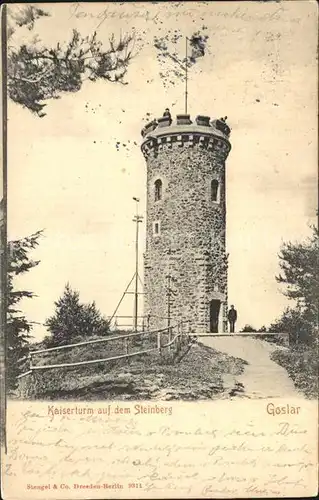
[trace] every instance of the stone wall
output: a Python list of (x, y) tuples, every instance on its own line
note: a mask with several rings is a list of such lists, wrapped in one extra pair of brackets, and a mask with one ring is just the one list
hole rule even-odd
[[(180, 133), (170, 134), (168, 127), (162, 129), (161, 134), (154, 137), (146, 135), (142, 148), (147, 164), (147, 207), (146, 248), (144, 259), (145, 308), (144, 314), (150, 314), (150, 329), (167, 327), (168, 305), (169, 300), (171, 324), (175, 324), (180, 320), (190, 320), (194, 332), (209, 332), (210, 320), (209, 304), (212, 299), (222, 300), (223, 306), (220, 314), (221, 320), (219, 331), (227, 329), (227, 264), (225, 244), (226, 214), (225, 191), (225, 161), (230, 149), (229, 142), (215, 138), (210, 129), (206, 134), (198, 131), (196, 125), (185, 127), (181, 127)], [(218, 201), (212, 201), (211, 182), (215, 179), (219, 182)], [(162, 182), (162, 198), (155, 202), (155, 182), (159, 178)], [(170, 281), (170, 299), (168, 295), (168, 287)], [(154, 230), (158, 223), (158, 235)]]

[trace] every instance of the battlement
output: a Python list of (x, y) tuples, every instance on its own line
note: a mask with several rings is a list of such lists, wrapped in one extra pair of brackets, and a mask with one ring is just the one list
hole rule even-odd
[[(171, 116), (163, 116), (148, 123), (141, 131), (142, 137), (146, 137), (150, 133), (156, 131), (156, 135), (165, 132), (161, 129), (170, 127), (171, 132), (176, 128), (176, 126), (180, 129), (181, 126), (188, 126), (192, 125), (192, 127), (187, 127), (187, 128), (206, 127), (215, 130), (219, 135), (221, 134), (224, 138), (228, 139), (231, 131), (230, 127), (226, 123), (225, 118), (211, 120), (210, 116), (199, 115), (195, 118), (194, 123), (191, 119), (189, 114), (176, 114), (176, 120), (172, 120)], [(167, 133), (170, 133), (168, 130)]]
[(147, 157), (153, 151), (156, 155), (166, 144), (170, 149), (173, 145), (182, 146), (193, 146), (197, 144), (201, 147), (211, 151), (216, 151), (223, 155), (227, 156), (231, 148), (229, 137), (231, 129), (226, 123), (224, 118), (211, 120), (210, 116), (198, 115), (193, 122), (189, 114), (177, 114), (175, 121), (169, 116), (163, 116), (150, 122), (142, 129), (141, 134), (144, 139), (141, 147), (143, 154)]

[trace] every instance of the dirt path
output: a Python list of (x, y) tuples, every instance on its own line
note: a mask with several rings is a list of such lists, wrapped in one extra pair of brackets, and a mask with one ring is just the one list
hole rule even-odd
[(231, 381), (228, 375), (225, 376), (225, 385), (228, 389), (232, 385), (239, 385), (243, 387), (243, 393), (238, 393), (237, 397), (256, 398), (279, 397), (304, 397), (295, 388), (293, 382), (289, 377), (286, 370), (270, 359), (271, 353), (277, 349), (287, 349), (284, 347), (279, 347), (262, 340), (245, 337), (234, 336), (224, 337), (209, 337), (199, 339), (202, 343), (217, 350), (235, 357), (240, 358), (248, 362), (243, 373)]

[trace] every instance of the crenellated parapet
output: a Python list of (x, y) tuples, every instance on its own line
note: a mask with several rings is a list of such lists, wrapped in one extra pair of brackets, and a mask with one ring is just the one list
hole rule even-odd
[(226, 159), (231, 148), (229, 140), (230, 130), (224, 119), (217, 119), (211, 120), (209, 116), (198, 115), (193, 122), (189, 114), (180, 114), (176, 116), (176, 120), (172, 120), (170, 116), (164, 116), (150, 122), (142, 129), (143, 142), (141, 146), (141, 150), (146, 158), (152, 155), (156, 155), (164, 149), (184, 147), (192, 147), (196, 146), (215, 153)]

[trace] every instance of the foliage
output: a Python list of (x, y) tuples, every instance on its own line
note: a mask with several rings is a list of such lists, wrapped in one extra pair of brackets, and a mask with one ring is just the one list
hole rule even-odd
[[(59, 43), (55, 46), (45, 46), (36, 35), (32, 41), (26, 43), (26, 37), (23, 37), (23, 43), (14, 43), (15, 33), (23, 27), (33, 32), (37, 20), (51, 16), (47, 11), (33, 5), (27, 6), (11, 6), (8, 10), (8, 27), (7, 31), (10, 41), (8, 53), (8, 92), (11, 99), (41, 117), (45, 116), (44, 108), (48, 99), (60, 97), (63, 92), (78, 92), (85, 80), (95, 81), (99, 79), (125, 84), (124, 79), (133, 55), (139, 51), (136, 47), (143, 37), (135, 35), (135, 27), (131, 34), (121, 35), (117, 41), (112, 34), (107, 48), (103, 48), (102, 43), (98, 41), (96, 32), (89, 36), (82, 37), (78, 31), (74, 29), (71, 41)], [(153, 35), (152, 46), (155, 50), (160, 69), (159, 76), (164, 87), (168, 87), (185, 80), (186, 68), (190, 69), (202, 58), (206, 55), (208, 38), (206, 31), (208, 26), (202, 26), (200, 30), (195, 31), (188, 36), (186, 41), (184, 35), (178, 30), (168, 30), (164, 36)], [(150, 79), (146, 83), (150, 83), (154, 80)], [(186, 57), (186, 42), (188, 51)], [(148, 43), (143, 39), (144, 44)]]
[(95, 302), (88, 304), (84, 304), (80, 302), (79, 293), (71, 289), (70, 285), (66, 284), (63, 294), (55, 304), (55, 311), (54, 315), (47, 319), (45, 324), (52, 336), (52, 345), (59, 345), (68, 343), (77, 336), (85, 336), (102, 335), (109, 332), (109, 321), (103, 317), (97, 308)]
[(8, 21), (8, 28), (7, 35), (9, 39), (15, 32), (17, 27), (21, 27), (25, 26), (31, 31), (34, 27), (35, 22), (38, 18), (49, 16), (49, 14), (42, 9), (29, 4), (28, 6), (19, 7), (18, 9), (14, 10), (10, 8), (10, 13)]
[[(182, 33), (177, 30), (172, 31), (168, 30), (166, 34), (160, 37), (154, 35), (153, 45), (157, 52), (157, 59), (161, 68), (159, 75), (162, 81), (164, 87), (169, 87), (175, 85), (175, 81), (185, 81), (186, 69), (189, 69), (197, 63), (199, 59), (205, 56), (208, 39), (208, 35), (205, 35), (206, 25), (201, 30), (193, 33), (186, 41)], [(188, 54), (186, 58), (186, 43), (187, 45)], [(179, 54), (185, 54), (184, 58)]]
[[(8, 53), (8, 94), (13, 101), (27, 108), (41, 117), (45, 116), (43, 108), (47, 105), (42, 101), (53, 98), (59, 98), (62, 92), (76, 92), (80, 90), (84, 80), (96, 81), (102, 79), (112, 82), (124, 83), (123, 79), (126, 74), (132, 55), (134, 44), (134, 36), (129, 34), (122, 36), (116, 41), (114, 35), (110, 38), (108, 50), (104, 50), (101, 43), (97, 38), (97, 32), (83, 38), (77, 30), (73, 30), (72, 39), (66, 43), (58, 43), (53, 47), (46, 47), (41, 44), (39, 39), (35, 38), (31, 43), (15, 46), (10, 44)], [(33, 29), (35, 20), (48, 14), (41, 9), (31, 6), (19, 10), (19, 14), (12, 14), (9, 35), (13, 34), (17, 25), (26, 26), (29, 30)]]
[(290, 349), (286, 351), (279, 350), (272, 353), (272, 359), (285, 368), (292, 379), (297, 389), (309, 398), (317, 398), (318, 394), (318, 288), (319, 280), (318, 257), (318, 230), (313, 226), (312, 234), (305, 242), (299, 243), (288, 242), (283, 245), (279, 256), (281, 272), (277, 278), (278, 282), (286, 285), (285, 294), (297, 304), (293, 307), (289, 307), (285, 310), (280, 318), (270, 325), (269, 332), (284, 331), (289, 332)]
[(274, 361), (285, 368), (292, 379), (297, 389), (303, 393), (308, 398), (318, 399), (318, 350), (304, 344), (297, 345), (286, 351), (278, 350), (274, 351), (271, 356)]
[(295, 308), (286, 308), (281, 317), (272, 323), (269, 327), (269, 332), (289, 332), (289, 340), (291, 344), (298, 344), (301, 342), (307, 344), (312, 344), (316, 338), (316, 325), (313, 320), (309, 315), (307, 311), (302, 310), (299, 306)]
[(253, 326), (246, 324), (241, 331), (242, 332), (255, 332), (258, 330), (253, 327)]
[(309, 319), (317, 320), (319, 312), (319, 306), (317, 297), (319, 288), (319, 236), (318, 229), (313, 227), (311, 236), (305, 242), (297, 243), (288, 242), (283, 245), (279, 255), (281, 272), (277, 278), (277, 281), (286, 285), (286, 289), (285, 293), (289, 299), (294, 299), (297, 303), (298, 310), (307, 312)]
[(311, 236), (301, 243), (284, 243), (279, 254), (281, 272), (276, 279), (280, 283), (286, 285), (285, 295), (296, 302), (295, 307), (291, 307), (286, 309), (281, 317), (270, 326), (269, 331), (288, 331), (290, 334), (290, 342), (299, 344), (300, 342), (308, 344), (315, 342), (318, 334), (318, 325), (319, 305), (318, 301), (319, 279), (319, 241), (317, 228), (313, 227)]
[(265, 326), (263, 326), (259, 329), (257, 329), (252, 326), (248, 324), (246, 324), (241, 331), (242, 332), (258, 332), (262, 333), (263, 332), (267, 332), (267, 330)]
[(6, 305), (7, 309), (7, 386), (9, 391), (14, 390), (17, 386), (17, 381), (16, 377), (23, 371), (23, 362), (20, 361), (28, 354), (29, 348), (28, 341), (30, 337), (30, 332), (32, 328), (32, 324), (17, 307), (20, 301), (25, 298), (32, 298), (35, 296), (33, 292), (25, 290), (15, 290), (14, 285), (14, 278), (27, 272), (38, 265), (40, 261), (31, 259), (29, 255), (30, 251), (37, 247), (42, 231), (38, 231), (30, 236), (16, 241), (9, 242), (8, 247), (7, 270), (7, 301)]

